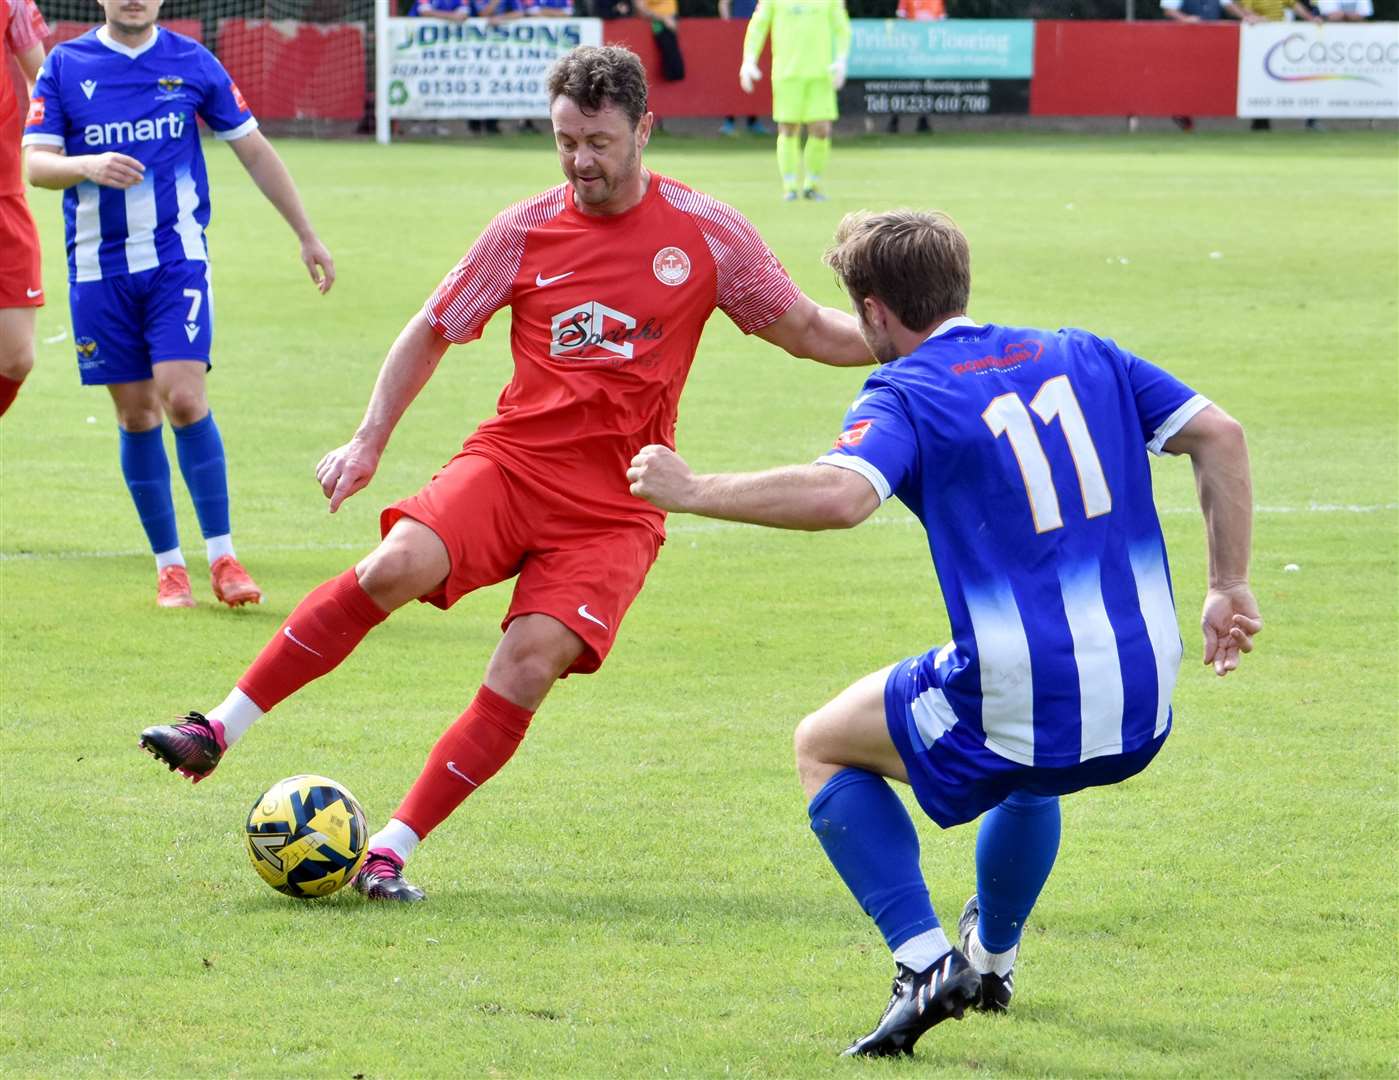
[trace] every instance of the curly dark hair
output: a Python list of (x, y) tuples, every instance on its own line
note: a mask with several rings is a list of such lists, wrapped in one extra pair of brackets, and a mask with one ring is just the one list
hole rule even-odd
[(560, 95), (569, 98), (585, 113), (595, 113), (610, 103), (626, 112), (633, 130), (647, 110), (648, 88), (644, 69), (638, 56), (625, 46), (580, 46), (560, 58), (550, 70), (547, 83), (551, 106)]

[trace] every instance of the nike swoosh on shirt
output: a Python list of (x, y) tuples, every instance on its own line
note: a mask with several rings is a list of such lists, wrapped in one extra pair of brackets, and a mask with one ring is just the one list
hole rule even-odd
[(607, 625), (587, 610), (588, 604), (582, 604), (577, 610), (578, 614), (583, 618), (588, 620), (600, 626), (605, 630), (609, 629)]
[(42, 295), (44, 289), (32, 289), (26, 288), (26, 296), (29, 298), (36, 298)]
[(570, 271), (547, 278), (537, 273), (535, 281), (537, 287), (544, 287), (572, 275), (575, 271)]
[(470, 784), (474, 787), (479, 786), (478, 782), (473, 780), (455, 767), (455, 762), (449, 760), (445, 767), (452, 773)]
[(874, 395), (874, 392), (868, 392), (857, 397), (850, 407), (851, 410), (856, 409), (868, 400)]

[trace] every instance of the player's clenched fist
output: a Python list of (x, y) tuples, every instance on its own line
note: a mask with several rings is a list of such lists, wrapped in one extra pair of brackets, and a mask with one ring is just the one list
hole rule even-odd
[(140, 183), (144, 177), (145, 165), (137, 159), (114, 151), (105, 153), (86, 156), (85, 164), (83, 172), (87, 179), (99, 185), (119, 189), (128, 189)]
[(326, 454), (317, 467), (316, 476), (325, 496), (330, 500), (329, 511), (334, 514), (344, 501), (367, 485), (377, 469), (380, 454), (353, 440), (343, 446)]
[(672, 450), (662, 445), (652, 444), (644, 447), (635, 455), (627, 472), (631, 493), (667, 511), (685, 510), (685, 497), (693, 483), (693, 474), (686, 462)]

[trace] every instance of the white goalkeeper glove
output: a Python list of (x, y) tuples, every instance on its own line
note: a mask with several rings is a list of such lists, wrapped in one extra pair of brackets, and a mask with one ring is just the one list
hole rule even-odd
[(830, 64), (828, 68), (833, 86), (838, 91), (843, 87), (846, 81), (846, 63), (845, 59), (838, 59)]
[(741, 87), (745, 93), (752, 93), (756, 83), (762, 80), (762, 70), (754, 59), (744, 58), (739, 70), (739, 79)]

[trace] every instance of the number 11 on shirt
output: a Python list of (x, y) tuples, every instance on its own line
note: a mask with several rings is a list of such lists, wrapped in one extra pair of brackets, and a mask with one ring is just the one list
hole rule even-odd
[(1062, 527), (1063, 520), (1049, 462), (1029, 412), (1033, 410), (1047, 426), (1058, 416), (1078, 476), (1086, 515), (1089, 519), (1111, 511), (1111, 497), (1100, 461), (1080, 405), (1067, 376), (1059, 375), (1045, 380), (1027, 407), (1016, 392), (1001, 394), (993, 399), (981, 415), (994, 436), (1006, 435), (1019, 464), (1037, 534)]

